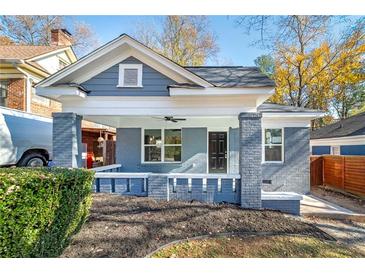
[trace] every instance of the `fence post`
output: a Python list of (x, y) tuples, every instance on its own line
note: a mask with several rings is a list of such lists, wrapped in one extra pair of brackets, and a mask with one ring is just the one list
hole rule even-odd
[(345, 190), (345, 156), (342, 156), (342, 183), (341, 181), (342, 185), (342, 189)]

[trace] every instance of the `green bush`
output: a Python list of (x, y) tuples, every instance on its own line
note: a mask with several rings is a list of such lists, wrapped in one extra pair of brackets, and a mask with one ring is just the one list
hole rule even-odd
[(58, 257), (69, 243), (71, 236), (78, 232), (85, 221), (91, 204), (91, 197), (93, 177), (93, 172), (82, 169), (50, 168), (0, 168), (0, 257)]

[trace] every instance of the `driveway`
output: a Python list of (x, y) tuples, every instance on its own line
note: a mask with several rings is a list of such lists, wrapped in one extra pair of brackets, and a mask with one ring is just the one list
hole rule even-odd
[(297, 217), (293, 217), (272, 211), (265, 210), (244, 210), (238, 206), (226, 205), (212, 205), (196, 202), (170, 201), (158, 201), (148, 198), (127, 197), (118, 195), (95, 193), (90, 216), (79, 233), (73, 238), (71, 244), (63, 253), (62, 257), (143, 257), (159, 247), (172, 241), (202, 235), (215, 235), (226, 233), (263, 235), (268, 234), (297, 234), (313, 236), (319, 238), (330, 239), (328, 235), (313, 225), (302, 221)]

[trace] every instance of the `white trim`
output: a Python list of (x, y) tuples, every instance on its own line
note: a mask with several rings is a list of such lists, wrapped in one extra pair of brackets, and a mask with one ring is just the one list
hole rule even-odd
[(314, 146), (333, 146), (340, 145), (338, 146), (345, 145), (365, 145), (365, 135), (357, 135), (355, 136), (351, 136), (341, 137), (331, 138), (315, 139), (311, 139), (310, 142), (311, 147)]
[(312, 119), (319, 118), (325, 116), (325, 113), (323, 112), (262, 112), (262, 117), (266, 118), (267, 117), (297, 117), (308, 118)]
[(275, 90), (272, 87), (268, 88), (263, 87), (261, 88), (228, 88), (212, 87), (207, 88), (198, 88), (194, 89), (184, 88), (169, 88), (170, 96), (208, 96), (206, 95), (212, 96), (216, 96), (237, 95), (268, 95), (267, 98), (273, 94)]
[(241, 178), (240, 174), (217, 173), (216, 173), (168, 173), (164, 174), (160, 174), (168, 176), (169, 179), (180, 178), (184, 178), (201, 179), (205, 179), (203, 178), (210, 179), (214, 179), (218, 178), (225, 179), (239, 179)]
[[(127, 64), (121, 63), (123, 64), (119, 64), (118, 83), (117, 87), (124, 88), (141, 88), (143, 87), (142, 82), (143, 69), (143, 65), (141, 64)], [(126, 85), (124, 82), (124, 77), (125, 69), (137, 69), (137, 85)]]
[[(70, 51), (74, 57), (76, 59), (77, 59), (72, 50), (70, 46), (64, 46), (66, 47), (62, 48), (52, 51), (39, 55), (36, 56), (25, 60), (28, 61), (33, 61), (37, 60), (42, 59), (51, 55), (55, 55), (61, 52), (65, 52)], [(71, 62), (73, 61), (71, 60), (70, 60)]]
[[(271, 164), (269, 163), (276, 164), (280, 164), (284, 163), (285, 159), (285, 152), (284, 148), (285, 138), (284, 127), (274, 127), (266, 128), (262, 127), (262, 164)], [(271, 144), (272, 147), (273, 146), (280, 146), (282, 147), (281, 152), (281, 161), (266, 161), (265, 158), (265, 150), (266, 146), (269, 146), (270, 144), (266, 144), (265, 141), (265, 130), (268, 129), (281, 129), (282, 133), (282, 143), (280, 144)]]
[[(88, 115), (93, 116), (103, 115), (114, 116), (206, 116), (211, 116), (215, 117), (220, 116), (237, 116), (242, 112), (256, 112), (255, 102), (250, 97), (242, 96), (238, 97), (234, 96), (228, 96), (223, 99), (218, 97), (196, 98), (194, 101), (186, 97), (152, 96), (86, 96), (85, 100), (81, 101), (76, 101), (65, 98), (64, 100), (61, 98), (63, 110), (69, 112), (74, 112), (86, 116)], [(48, 90), (48, 96), (52, 96), (58, 93), (51, 88), (42, 88), (40, 87), (36, 90)]]
[(128, 45), (136, 50), (141, 52), (152, 59), (158, 62), (167, 67), (174, 72), (183, 76), (189, 80), (197, 84), (204, 86), (213, 86), (213, 85), (184, 68), (176, 64), (170, 60), (158, 54), (152, 50), (136, 41), (130, 37), (126, 35), (122, 35), (106, 44), (98, 49), (94, 51), (85, 57), (80, 59), (74, 63), (65, 68), (65, 69), (55, 73), (37, 85), (44, 87), (49, 86), (53, 84), (74, 72), (80, 68), (103, 56), (124, 44)]
[(44, 96), (51, 99), (58, 98), (61, 96), (70, 96), (82, 98), (86, 98), (86, 93), (76, 87), (66, 86), (58, 86), (56, 87), (37, 87), (35, 93), (36, 91), (36, 95)]
[[(182, 157), (183, 143), (182, 132), (182, 128), (180, 127), (181, 128), (174, 126), (176, 127), (170, 128), (161, 127), (159, 128), (151, 128), (147, 127), (145, 128), (141, 128), (141, 164), (179, 164), (183, 163), (181, 158), (181, 161), (164, 161), (165, 155), (165, 130), (175, 129), (180, 130), (181, 136), (181, 144), (171, 145), (167, 144), (167, 146), (177, 146), (181, 147), (181, 157)], [(151, 162), (153, 161), (145, 161), (145, 146), (158, 146), (156, 145), (145, 145), (144, 142), (144, 138), (145, 130), (151, 130), (160, 130), (161, 132), (161, 161), (157, 162), (158, 161)]]
[(93, 168), (90, 169), (94, 171), (97, 172), (108, 170), (115, 169), (115, 168), (119, 168), (123, 165), (119, 164), (114, 164), (110, 165), (104, 166)]
[(105, 179), (112, 178), (148, 178), (148, 176), (152, 173), (133, 173), (115, 172), (96, 172), (94, 176), (96, 178), (107, 178)]

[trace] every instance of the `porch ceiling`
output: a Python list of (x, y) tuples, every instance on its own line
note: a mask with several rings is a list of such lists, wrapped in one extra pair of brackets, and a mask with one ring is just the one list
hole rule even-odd
[(239, 124), (238, 117), (234, 116), (218, 117), (220, 116), (215, 117), (209, 116), (210, 117), (194, 116), (172, 116), (175, 118), (185, 118), (185, 121), (179, 121), (175, 123), (170, 121), (165, 121), (163, 116), (99, 116), (85, 115), (82, 119), (89, 121), (106, 125), (117, 128), (169, 128), (192, 127), (207, 127), (211, 129), (226, 129), (230, 127), (238, 127)]

